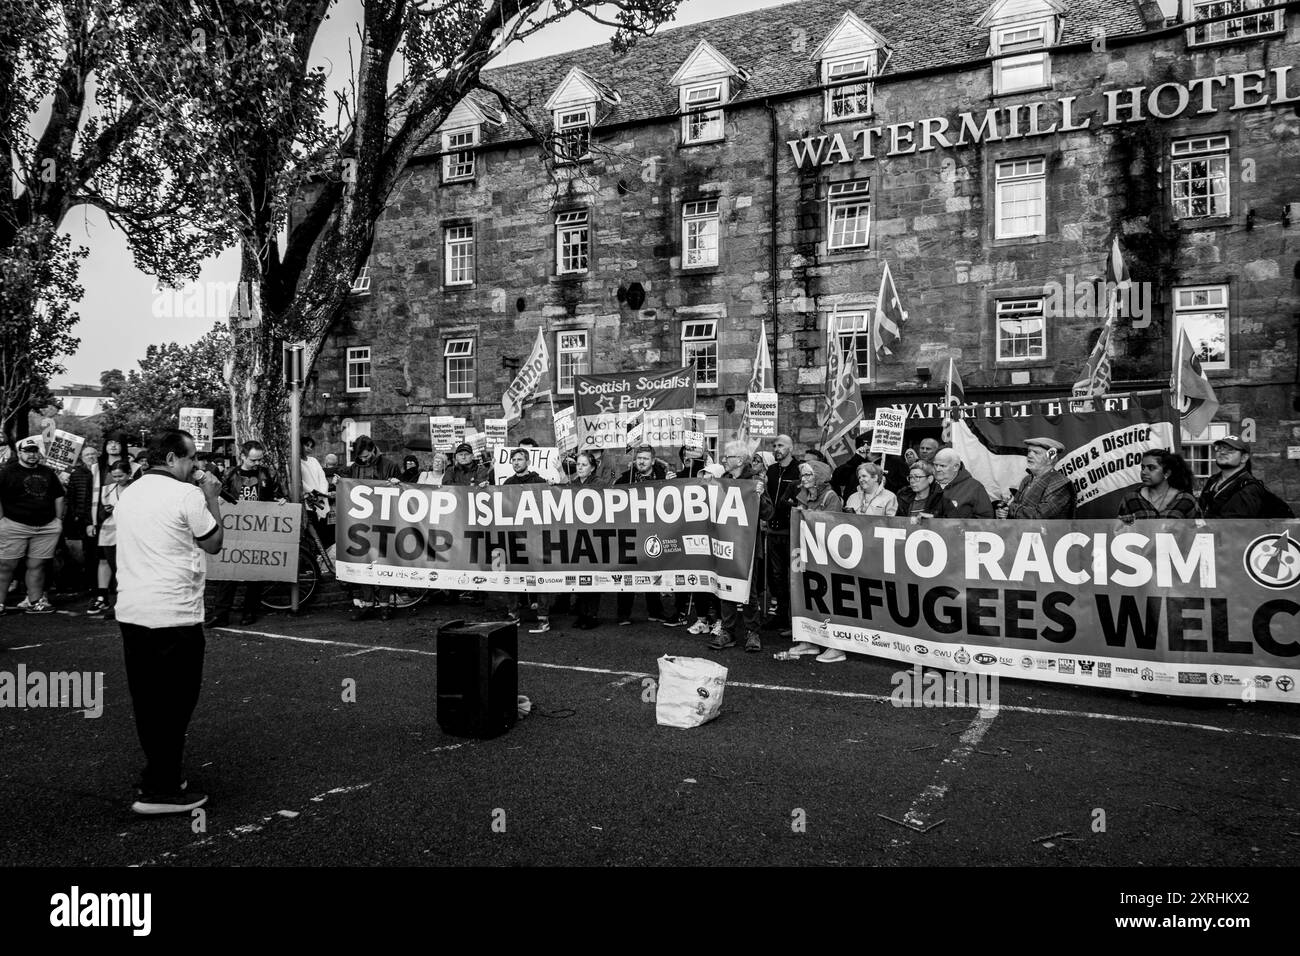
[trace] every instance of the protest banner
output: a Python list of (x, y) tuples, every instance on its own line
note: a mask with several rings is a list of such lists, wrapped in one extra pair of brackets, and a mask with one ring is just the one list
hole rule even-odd
[(507, 419), (484, 418), (484, 431), (487, 447), (491, 449), (505, 445), (507, 441)]
[(77, 464), (85, 438), (66, 431), (56, 429), (41, 441), (45, 463), (57, 472), (65, 475)]
[(178, 420), (179, 429), (189, 432), (193, 438), (197, 452), (211, 452), (213, 448), (213, 441), (215, 414), (214, 409), (181, 407), (179, 411)]
[(459, 442), (456, 436), (456, 419), (452, 416), (429, 416), (430, 439), (432, 450), (442, 452), (451, 452)]
[(637, 443), (651, 444), (657, 448), (682, 444), (687, 425), (682, 413), (695, 409), (696, 372), (693, 365), (678, 369), (574, 376), (575, 406), (579, 449), (625, 448), (628, 442), (629, 422), (644, 411), (643, 427)]
[(233, 504), (221, 501), (223, 545), (219, 554), (205, 555), (207, 564), (207, 579), (211, 581), (267, 581), (292, 582), (297, 576), (302, 507), (292, 503), (259, 502), (250, 500)]
[(452, 417), (453, 444), (456, 445), (467, 441), (467, 419), (462, 417)]
[(574, 486), (516, 485), (487, 489), (392, 485), (383, 482), (341, 479), (338, 486), (339, 529), (337, 557), (338, 578), (348, 582), (466, 590), (576, 592), (631, 591), (637, 592), (706, 591), (735, 602), (746, 602), (757, 534), (759, 494), (753, 481), (675, 481), (597, 488)]
[(1070, 401), (1014, 406), (1003, 417), (990, 416), (988, 407), (979, 415), (972, 415), (965, 406), (959, 407), (962, 417), (952, 425), (952, 444), (971, 473), (995, 499), (1006, 500), (1025, 475), (1025, 439), (1046, 436), (1055, 438), (1065, 446), (1056, 467), (1074, 483), (1078, 518), (1114, 519), (1124, 493), (1140, 484), (1140, 464), (1143, 451), (1160, 448), (1176, 450), (1179, 436), (1168, 390), (1163, 392), (1095, 400), (1096, 411), (1089, 402)]
[(888, 408), (877, 408), (875, 414), (870, 452), (897, 455), (902, 455), (906, 417), (903, 412)]
[(553, 425), (556, 445), (560, 451), (565, 453), (576, 450), (577, 445), (576, 422), (575, 409), (571, 406), (553, 413)]
[(1263, 520), (1193, 522), (1176, 520), (1027, 522), (887, 519), (827, 512), (799, 512), (791, 579), (794, 639), (905, 662), (1015, 678), (1178, 695), (1300, 701), (1295, 682), (1300, 673), (1300, 522)]
[(777, 432), (778, 396), (776, 392), (749, 392), (748, 397), (748, 433), (751, 438), (776, 437)]
[[(529, 469), (535, 472), (546, 481), (562, 483), (569, 481), (562, 467), (562, 455), (558, 448), (552, 447), (520, 446), (529, 453), (530, 459)], [(502, 447), (493, 451), (493, 484), (500, 485), (507, 478), (515, 473), (510, 461), (514, 448)]]

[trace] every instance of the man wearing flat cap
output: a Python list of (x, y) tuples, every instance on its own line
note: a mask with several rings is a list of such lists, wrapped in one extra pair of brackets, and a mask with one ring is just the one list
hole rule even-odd
[(999, 518), (1032, 519), (1069, 519), (1075, 516), (1076, 500), (1072, 482), (1055, 467), (1065, 446), (1056, 439), (1045, 437), (1027, 439), (1027, 476), (1023, 480), (1009, 503), (999, 503), (996, 513)]

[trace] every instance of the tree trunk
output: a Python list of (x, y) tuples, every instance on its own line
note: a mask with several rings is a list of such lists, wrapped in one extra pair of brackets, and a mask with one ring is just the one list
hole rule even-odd
[(229, 384), (232, 404), (232, 427), (237, 446), (254, 439), (263, 443), (268, 462), (284, 477), (290, 451), (287, 415), (287, 392), (283, 380), (282, 357), (282, 340), (274, 335), (278, 318), (268, 309), (266, 283), (258, 257), (245, 246), (241, 264), (240, 291), (230, 317), (233, 352), (233, 361)]

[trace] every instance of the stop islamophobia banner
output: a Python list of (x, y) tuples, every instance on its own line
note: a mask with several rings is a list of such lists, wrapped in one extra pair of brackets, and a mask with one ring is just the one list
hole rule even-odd
[(659, 448), (682, 445), (691, 423), (686, 413), (692, 412), (695, 404), (696, 380), (695, 366), (676, 369), (574, 376), (574, 392), (579, 450), (629, 447), (629, 430), (639, 425), (634, 444), (649, 444)]
[(903, 662), (1004, 677), (1175, 695), (1297, 702), (1300, 665), (1300, 521), (1253, 520), (1200, 522), (1157, 520), (1125, 524), (1113, 521), (1056, 521), (1012, 530), (1006, 521), (889, 519), (825, 512), (800, 512), (791, 579), (794, 639)]
[(707, 591), (735, 603), (749, 600), (749, 578), (757, 535), (759, 494), (752, 481), (671, 481), (601, 488), (531, 484), (490, 488), (434, 487), (340, 479), (337, 488), (338, 515), (337, 576), (344, 582), (465, 590), (577, 592), (608, 591)]

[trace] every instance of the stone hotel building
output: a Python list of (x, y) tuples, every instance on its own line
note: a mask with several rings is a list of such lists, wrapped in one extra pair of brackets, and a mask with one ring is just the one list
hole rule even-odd
[[(487, 89), (464, 100), (410, 168), (377, 228), (372, 257), (313, 369), (304, 407), (308, 425), (329, 447), (364, 432), (392, 451), (429, 448), (428, 416), (502, 417), (501, 396), (543, 329), (556, 408), (571, 404), (575, 374), (695, 364), (709, 441), (725, 440), (739, 426), (759, 332), (766, 327), (781, 401), (780, 426), (803, 444), (817, 440), (829, 347), (856, 348), (865, 410), (892, 405), (908, 411), (910, 442), (935, 433), (949, 357), (956, 360), (970, 402), (1003, 404), (1069, 396), (1104, 322), (1103, 262), (1116, 237), (1135, 285), (1122, 301), (1111, 349), (1115, 394), (1167, 387), (1174, 337), (1187, 330), (1222, 404), (1207, 433), (1182, 436), (1199, 475), (1210, 473), (1209, 440), (1228, 432), (1254, 434), (1257, 471), (1294, 505), (1300, 501), (1300, 5), (1237, 0), (807, 0), (661, 32), (620, 56), (604, 45), (484, 72), (485, 85), (511, 98), (550, 139), (540, 146)], [(908, 315), (888, 353), (873, 357), (866, 335), (886, 262)], [(551, 444), (550, 403), (541, 399), (509, 433)]]

